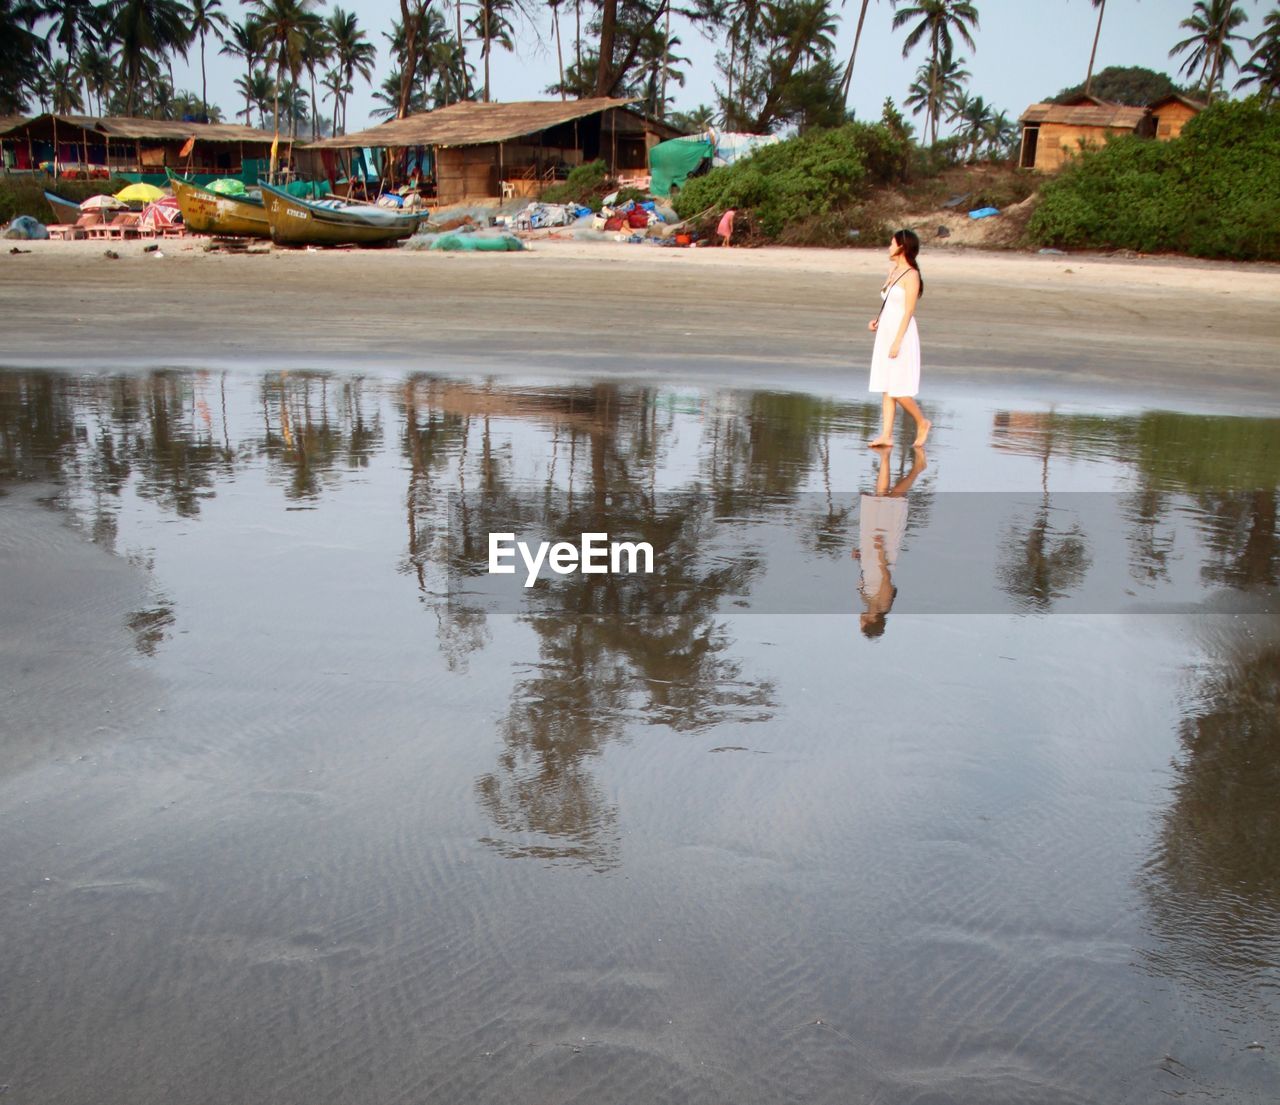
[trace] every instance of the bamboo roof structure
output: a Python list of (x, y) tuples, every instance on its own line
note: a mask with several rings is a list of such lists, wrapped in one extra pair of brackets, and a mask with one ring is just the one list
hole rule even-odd
[(418, 146), (459, 147), (508, 141), (615, 108), (623, 108), (637, 101), (633, 98), (596, 97), (577, 100), (498, 103), (464, 101), (431, 111), (389, 121), (359, 132), (316, 141), (299, 147), (305, 149), (346, 149), (368, 147), (411, 147)]
[[(10, 117), (0, 120), (0, 137), (8, 137), (29, 127), (38, 131), (55, 124), (96, 134), (112, 139), (135, 141), (184, 141), (194, 137), (197, 142), (226, 143), (252, 142), (256, 143), (271, 142), (274, 136), (269, 132), (237, 124), (220, 124), (189, 122), (180, 120), (157, 120), (129, 117), (106, 117), (53, 113), (28, 118)], [(287, 143), (288, 139), (282, 136), (282, 142)]]

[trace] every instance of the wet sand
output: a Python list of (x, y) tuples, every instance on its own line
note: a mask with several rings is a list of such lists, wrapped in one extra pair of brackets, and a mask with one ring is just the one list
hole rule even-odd
[[(0, 1083), (16, 1105), (512, 1102), (1140, 1105), (1175, 1094), (1268, 1105), (1280, 1095), (1279, 886), (1279, 421), (1241, 416), (1276, 404), (1271, 271), (1090, 262), (1087, 293), (1063, 300), (1076, 260), (949, 256), (928, 270), (939, 364), (928, 459), (868, 451), (879, 409), (846, 359), (844, 285), (874, 297), (880, 259), (864, 254), (624, 255), (557, 247), (499, 258), (337, 254), (107, 259), (53, 248), (0, 260), (0, 297), (10, 317), (0, 398)], [(654, 585), (622, 590), (590, 578), (483, 605), (476, 543), (494, 529), (585, 529), (585, 508), (611, 531), (651, 533), (664, 551)], [(863, 496), (912, 478), (884, 587), (869, 598)], [(1234, 368), (1195, 390), (1225, 325)], [(873, 601), (896, 590), (877, 633)]]
[[(19, 243), (30, 255), (0, 254), (0, 301), (8, 318), (3, 359), (13, 365), (92, 367), (158, 363), (204, 367), (251, 357), (258, 363), (401, 370), (467, 363), (494, 372), (605, 373), (679, 379), (708, 378), (755, 386), (857, 386), (871, 351), (865, 322), (873, 315), (885, 260), (879, 250), (665, 250), (633, 245), (538, 242), (531, 252), (493, 257), (403, 251), (277, 251), (241, 257), (205, 254), (199, 244), (160, 242), (163, 259), (145, 255), (137, 242), (117, 247), (121, 260), (106, 260), (100, 243)], [(927, 384), (977, 380), (996, 388), (1100, 389), (1139, 401), (1278, 409), (1280, 266), (946, 251), (922, 253), (928, 288), (920, 313)]]

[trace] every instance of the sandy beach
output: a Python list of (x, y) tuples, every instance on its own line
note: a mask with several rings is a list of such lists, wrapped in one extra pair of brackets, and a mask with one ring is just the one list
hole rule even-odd
[[(407, 251), (265, 251), (241, 256), (205, 252), (204, 242), (162, 241), (158, 257), (134, 242), (115, 247), (119, 259), (106, 258), (102, 243), (17, 242), (31, 253), (0, 253), (0, 297), (7, 321), (4, 359), (8, 364), (97, 368), (157, 364), (204, 366), (252, 357), (257, 363), (428, 368), (439, 357), (497, 372), (577, 372), (715, 379), (778, 387), (861, 374), (871, 347), (866, 329), (885, 262), (880, 250), (669, 250), (633, 245), (547, 240), (524, 253), (481, 256)], [(979, 380), (993, 385), (1098, 389), (1155, 403), (1184, 400), (1222, 408), (1276, 407), (1279, 266), (926, 249), (921, 256), (928, 287), (920, 315), (928, 381)]]
[[(195, 243), (163, 242), (159, 252), (48, 242), (0, 258), (5, 350), (0, 360), (0, 925), (6, 1008), (0, 1094), (22, 1105), (609, 1102), (1148, 1103), (1174, 1090), (1253, 1105), (1277, 1101), (1280, 943), (1274, 704), (1280, 653), (1275, 268), (937, 250), (923, 255), (928, 450), (868, 450), (881, 410), (866, 384), (880, 251), (680, 250), (548, 242), (527, 253), (468, 256), (403, 251), (206, 254)], [(485, 572), (486, 534), (573, 539), (589, 530), (654, 543), (653, 574), (525, 581)]]

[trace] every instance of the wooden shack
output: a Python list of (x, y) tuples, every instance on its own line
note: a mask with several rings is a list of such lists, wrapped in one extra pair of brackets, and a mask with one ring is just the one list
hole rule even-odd
[(296, 163), (305, 176), (326, 177), (340, 190), (341, 179), (356, 176), (365, 150), (380, 151), (377, 175), (383, 188), (415, 180), (429, 199), (440, 205), (505, 196), (534, 196), (582, 163), (603, 158), (612, 174), (646, 173), (648, 148), (683, 132), (632, 109), (633, 99), (591, 98), (581, 100), (498, 103), (462, 102), (349, 134), (312, 142), (298, 149)]
[(1145, 107), (1136, 107), (1109, 102), (1081, 94), (1068, 103), (1037, 103), (1028, 107), (1021, 117), (1022, 137), (1019, 166), (1054, 173), (1083, 146), (1103, 146), (1108, 135), (1129, 133), (1164, 140), (1177, 137), (1187, 121), (1204, 108), (1203, 104), (1179, 95), (1172, 95)]
[(1148, 105), (1150, 133), (1159, 140), (1166, 140), (1179, 137), (1186, 123), (1205, 109), (1206, 104), (1178, 94), (1171, 94)]
[(1056, 171), (1083, 146), (1104, 144), (1109, 134), (1134, 133), (1147, 115), (1147, 109), (1110, 103), (1082, 95), (1074, 102), (1066, 104), (1034, 103), (1021, 115), (1022, 142), (1019, 160), (1020, 167), (1049, 172)]
[(0, 130), (5, 163), (15, 170), (35, 170), (47, 165), (56, 176), (70, 178), (137, 174), (163, 181), (166, 167), (192, 175), (240, 175), (245, 159), (268, 159), (273, 136), (267, 132), (236, 124), (208, 124), (175, 120), (54, 114), (46, 114), (16, 121)]

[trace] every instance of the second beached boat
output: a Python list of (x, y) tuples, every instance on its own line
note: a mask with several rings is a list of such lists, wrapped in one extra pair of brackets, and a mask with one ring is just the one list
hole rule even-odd
[(248, 195), (226, 195), (214, 192), (170, 171), (168, 176), (188, 231), (222, 237), (246, 237), (269, 238), (270, 231), (262, 199)]
[(372, 205), (348, 203), (340, 200), (310, 201), (300, 199), (278, 188), (262, 183), (263, 198), (272, 241), (284, 245), (380, 245), (411, 237), (424, 216), (420, 213), (408, 214)]
[(56, 224), (74, 224), (81, 215), (79, 203), (45, 190), (44, 195), (54, 213)]

